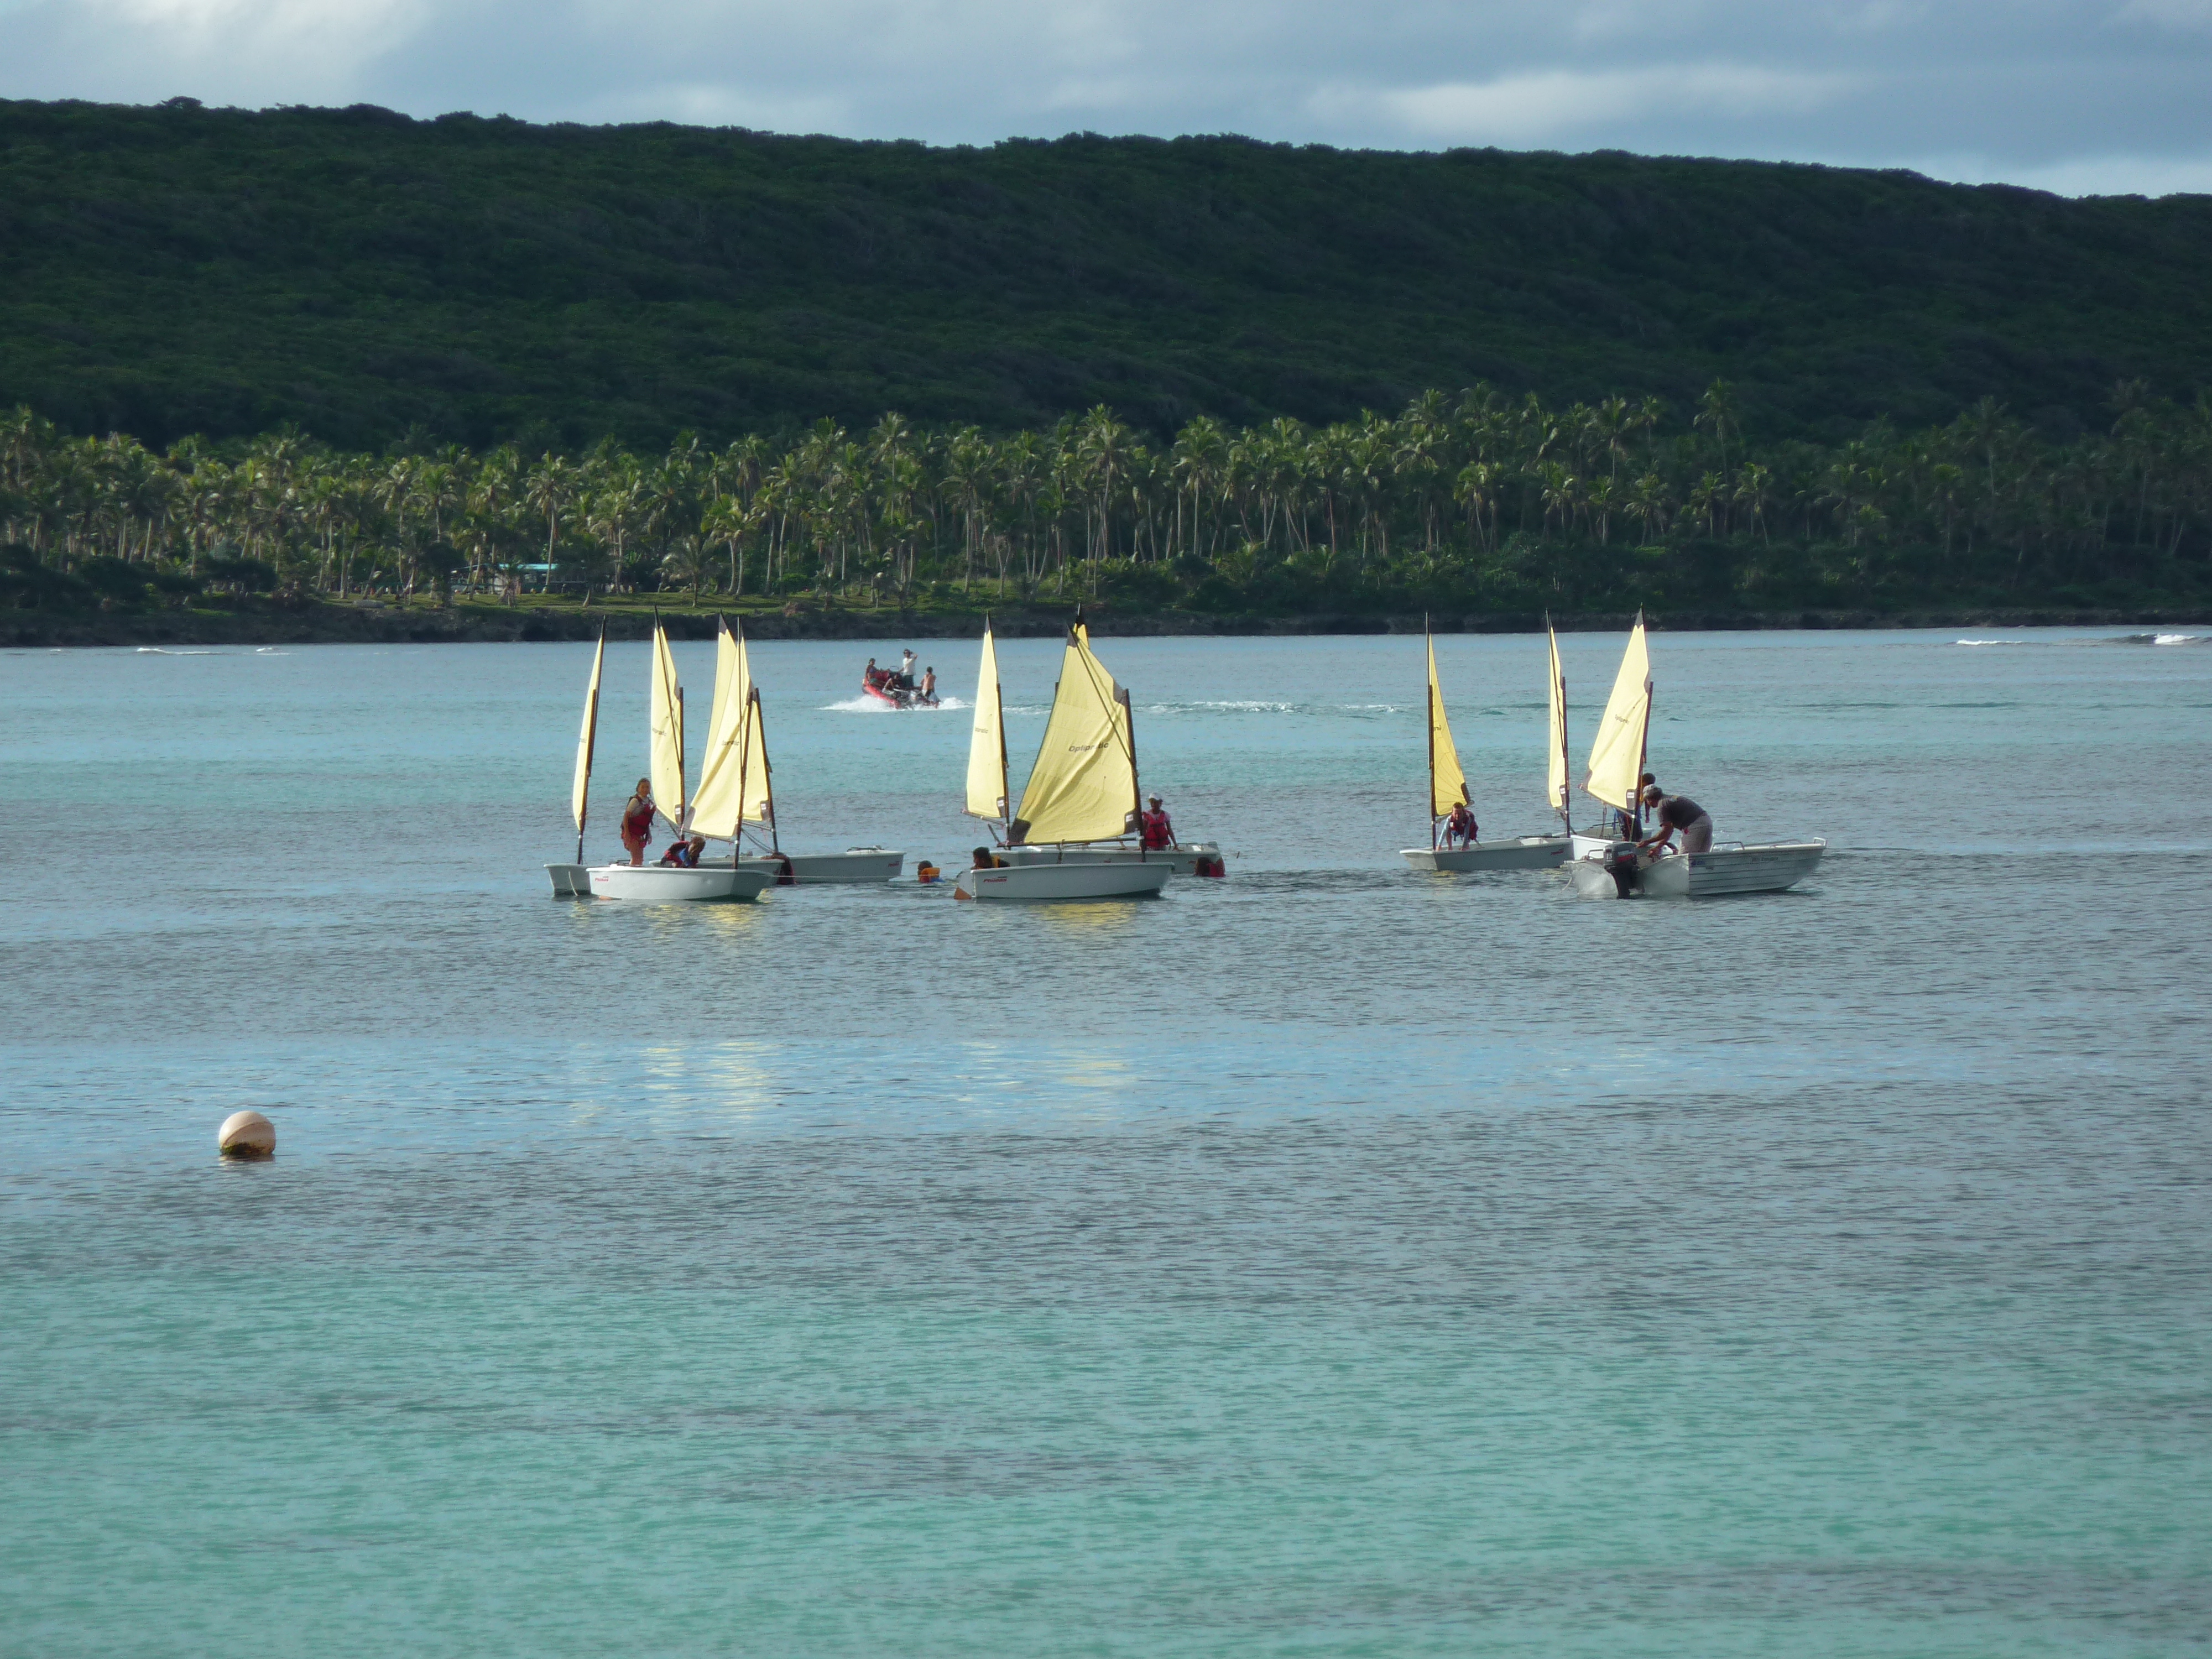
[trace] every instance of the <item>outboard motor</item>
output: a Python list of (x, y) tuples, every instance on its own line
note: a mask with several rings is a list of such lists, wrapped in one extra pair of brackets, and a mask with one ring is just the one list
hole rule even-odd
[(1604, 854), (1602, 866), (1614, 882), (1618, 896), (1623, 899), (1635, 896), (1639, 852), (1637, 842), (1622, 841), (1611, 843)]

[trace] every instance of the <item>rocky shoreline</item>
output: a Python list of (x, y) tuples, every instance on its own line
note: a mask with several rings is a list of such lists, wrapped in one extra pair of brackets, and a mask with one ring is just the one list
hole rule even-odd
[[(571, 641), (594, 638), (604, 625), (611, 640), (648, 638), (653, 617), (645, 608), (456, 606), (446, 608), (368, 607), (309, 601), (221, 611), (123, 611), (69, 615), (22, 610), (0, 622), (0, 646), (15, 648), (248, 646), (336, 643), (465, 643)], [(1656, 631), (2061, 626), (2132, 627), (2212, 626), (2212, 613), (2200, 608), (2087, 609), (1961, 607), (1881, 612), (1862, 610), (1710, 612), (1654, 610), (1646, 619)], [(1095, 605), (1086, 608), (1092, 631), (1100, 637), (1368, 635), (1419, 633), (1422, 616), (1348, 613), (1273, 617), (1126, 611)], [(981, 613), (812, 609), (744, 615), (747, 637), (760, 641), (973, 638), (980, 629)], [(1053, 637), (1065, 627), (1073, 606), (994, 609), (994, 629), (1003, 637)], [(1429, 621), (1438, 633), (1530, 633), (1544, 625), (1540, 613), (1437, 614)], [(711, 639), (717, 625), (713, 611), (662, 612), (672, 638)], [(1575, 612), (1553, 617), (1562, 631), (1620, 630), (1632, 620), (1626, 612)]]

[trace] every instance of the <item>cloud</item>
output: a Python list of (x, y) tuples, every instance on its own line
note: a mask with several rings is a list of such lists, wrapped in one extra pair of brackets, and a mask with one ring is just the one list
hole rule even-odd
[(1267, 140), (1391, 147), (1500, 143), (1923, 167), (1934, 156), (2013, 179), (2150, 190), (2198, 180), (2212, 138), (2212, 0), (0, 0), (0, 96), (150, 100), (175, 94), (240, 104), (377, 102), (422, 116), (464, 108), (542, 120), (667, 119), (957, 143), (1066, 132), (1237, 132)]
[(1383, 92), (1375, 96), (1381, 111), (1418, 139), (1461, 143), (1529, 144), (1545, 143), (1562, 136), (1601, 133), (1630, 120), (1696, 112), (1724, 117), (1815, 109), (1851, 87), (1851, 76), (1712, 64), (1600, 70), (1547, 70), (1477, 83), (1459, 82)]

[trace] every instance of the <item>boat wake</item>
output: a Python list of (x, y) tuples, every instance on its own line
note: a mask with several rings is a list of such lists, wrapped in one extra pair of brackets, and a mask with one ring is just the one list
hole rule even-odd
[(902, 709), (895, 708), (876, 697), (862, 693), (848, 699), (821, 706), (826, 712), (844, 712), (870, 714), (927, 714), (969, 709), (973, 705), (955, 696), (943, 696), (936, 705), (921, 705)]
[(2122, 635), (2113, 642), (2135, 645), (2167, 646), (2195, 643), (2199, 644), (2212, 642), (2212, 635), (2187, 633), (2142, 633)]
[(142, 647), (137, 648), (137, 653), (178, 657), (210, 656), (222, 653), (210, 649), (171, 649), (161, 647)]

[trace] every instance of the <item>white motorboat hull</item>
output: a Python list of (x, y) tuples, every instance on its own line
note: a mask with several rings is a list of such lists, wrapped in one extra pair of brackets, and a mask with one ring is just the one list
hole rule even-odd
[[(1695, 854), (1670, 854), (1655, 860), (1641, 860), (1630, 880), (1630, 896), (1701, 898), (1784, 890), (1814, 872), (1827, 848), (1824, 839), (1814, 838), (1808, 841), (1725, 847)], [(1584, 897), (1624, 896), (1613, 875), (1605, 869), (1602, 850), (1597, 856), (1575, 860), (1567, 866), (1575, 891)]]
[(550, 879), (554, 896), (563, 897), (588, 897), (592, 896), (587, 867), (579, 863), (547, 864), (545, 867)]
[(738, 860), (739, 868), (763, 871), (774, 881), (781, 879), (784, 859), (788, 858), (793, 884), (851, 884), (890, 882), (902, 871), (904, 856), (902, 850), (863, 848), (835, 854), (793, 854), (777, 857), (749, 855)]
[(1164, 865), (1176, 875), (1194, 875), (1201, 862), (1216, 872), (1223, 872), (1223, 854), (1217, 842), (1176, 843), (1166, 848), (1146, 851), (1132, 844), (1101, 842), (1068, 845), (1065, 849), (1058, 844), (1015, 845), (998, 849), (998, 855), (1012, 866), (1025, 866), (1056, 862), (1065, 859), (1094, 862)]
[(1559, 835), (1475, 843), (1462, 847), (1401, 849), (1401, 856), (1416, 869), (1452, 873), (1512, 871), (1548, 868), (1563, 862), (1568, 854), (1569, 836)]
[(592, 867), (587, 873), (593, 897), (646, 904), (710, 902), (740, 902), (753, 900), (771, 884), (771, 878), (763, 872), (726, 866), (690, 868), (660, 865), (633, 866), (628, 864)]
[(1172, 871), (1168, 862), (1081, 859), (1048, 863), (1036, 862), (990, 869), (969, 869), (961, 872), (954, 885), (959, 898), (985, 902), (1051, 902), (1155, 896), (1160, 893)]

